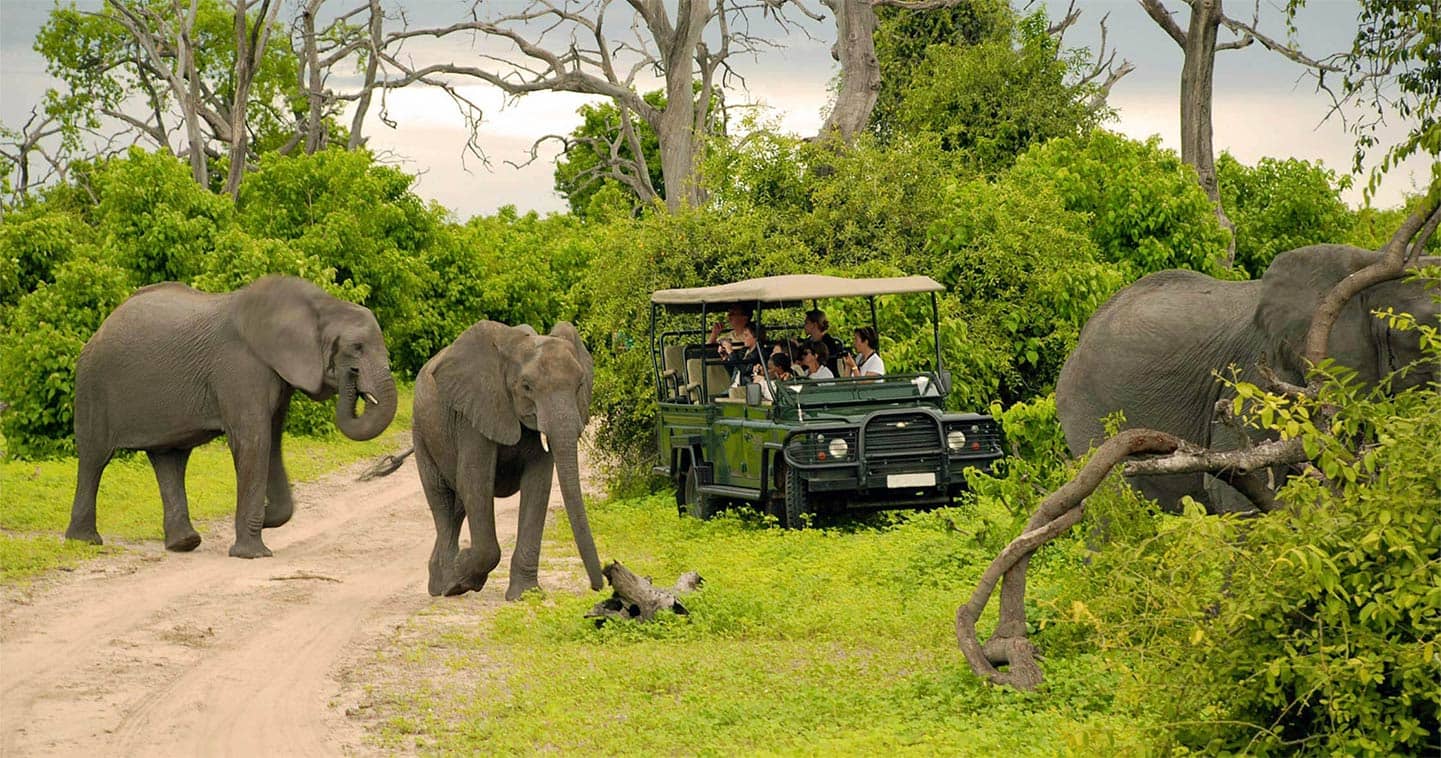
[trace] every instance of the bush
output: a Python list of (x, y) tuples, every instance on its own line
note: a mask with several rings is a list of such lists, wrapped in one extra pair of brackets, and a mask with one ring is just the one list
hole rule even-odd
[(79, 257), (61, 264), (55, 271), (55, 282), (43, 284), (20, 300), (0, 338), (0, 395), (11, 407), (3, 413), (3, 432), (10, 457), (34, 459), (73, 455), (73, 401), (75, 366), (81, 349), (112, 310), (131, 294), (128, 273), (108, 264)]
[(1161, 147), (1158, 136), (1141, 143), (1107, 131), (1095, 130), (1086, 136), (1057, 139), (1032, 149), (1019, 158), (1005, 181), (1017, 182), (1019, 186), (1050, 187), (1060, 196), (1066, 210), (1088, 215), (1090, 234), (1102, 260), (1125, 267), (1129, 281), (1155, 271), (1174, 268), (1190, 269), (1216, 275), (1227, 275), (1219, 264), (1226, 247), (1227, 233), (1220, 226), (1210, 202), (1200, 188), (1193, 169), (1183, 164), (1175, 153)]
[(98, 199), (95, 210), (99, 238), (104, 241), (104, 256), (109, 263), (130, 272), (131, 281), (136, 287), (164, 281), (188, 282), (202, 269), (205, 256), (214, 249), (216, 237), (233, 223), (233, 207), (228, 196), (215, 194), (196, 184), (184, 163), (167, 153), (148, 153), (133, 147), (124, 157), (111, 159), (96, 166), (89, 179)]
[(63, 212), (52, 212), (42, 203), (24, 211), (8, 215), (0, 228), (0, 309), (17, 304), (21, 297), (34, 290), (41, 284), (54, 281), (54, 271), (60, 264), (79, 256), (95, 257), (92, 230), (76, 215)]
[[(1441, 477), (1435, 443), (1441, 436), (1441, 395), (1431, 388), (1388, 397), (1378, 392), (1363, 395), (1355, 385), (1333, 375), (1318, 402), (1338, 408), (1334, 427), (1315, 429), (1316, 405), (1302, 417), (1288, 401), (1270, 400), (1273, 430), (1299, 434), (1328, 481), (1296, 476), (1279, 494), (1288, 508), (1251, 519), (1205, 517), (1197, 507), (1181, 517), (1159, 517), (1095, 555), (1096, 584), (1085, 592), (1097, 616), (1097, 643), (1112, 649), (1131, 671), (1133, 687), (1121, 697), (1154, 704), (1173, 729), (1158, 747), (1175, 752), (1235, 753), (1426, 754), (1441, 748)], [(1431, 360), (1441, 359), (1441, 344), (1433, 333)], [(1088, 518), (1095, 518), (1099, 497), (1088, 498)]]
[(1339, 198), (1340, 185), (1335, 174), (1317, 163), (1302, 160), (1262, 158), (1254, 167), (1244, 166), (1228, 153), (1221, 153), (1216, 165), (1223, 205), (1236, 228), (1236, 265), (1256, 277), (1265, 271), (1274, 257), (1281, 252), (1313, 244), (1342, 242), (1352, 226), (1351, 214)]

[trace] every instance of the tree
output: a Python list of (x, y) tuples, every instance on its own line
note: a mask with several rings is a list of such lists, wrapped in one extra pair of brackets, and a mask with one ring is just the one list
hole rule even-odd
[[(1340, 71), (1335, 66), (1310, 58), (1292, 46), (1278, 42), (1257, 30), (1258, 19), (1246, 24), (1226, 16), (1223, 10), (1223, 0), (1187, 0), (1190, 10), (1187, 28), (1182, 29), (1162, 0), (1139, 0), (1145, 11), (1182, 50), (1183, 62), (1180, 85), (1180, 109), (1182, 160), (1196, 169), (1198, 181), (1215, 207), (1215, 213), (1223, 226), (1235, 234), (1235, 226), (1227, 215), (1222, 203), (1216, 175), (1213, 139), (1212, 105), (1215, 56), (1217, 52), (1244, 48), (1255, 42), (1313, 70), (1321, 72)], [(1218, 40), (1222, 25), (1237, 36), (1225, 42)], [(1232, 264), (1235, 254), (1234, 241), (1228, 250), (1227, 267)]]
[[(593, 197), (606, 186), (618, 186), (639, 204), (646, 198), (665, 197), (665, 184), (661, 166), (658, 137), (649, 124), (632, 115), (629, 130), (637, 135), (641, 150), (639, 155), (634, 154), (628, 140), (622, 138), (625, 128), (620, 122), (623, 111), (612, 102), (583, 105), (578, 111), (584, 120), (568, 137), (562, 138), (565, 146), (561, 155), (557, 157), (554, 178), (556, 192), (566, 198), (573, 214), (583, 215)], [(654, 107), (664, 108), (664, 94), (658, 90), (644, 94), (644, 99)], [(642, 167), (648, 173), (644, 178), (638, 174)]]

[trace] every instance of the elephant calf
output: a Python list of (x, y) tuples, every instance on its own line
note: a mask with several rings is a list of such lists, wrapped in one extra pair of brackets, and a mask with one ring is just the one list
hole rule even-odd
[[(293, 502), (281, 454), (282, 431), (292, 392), (297, 389), (319, 401), (338, 394), (334, 422), (350, 439), (367, 440), (379, 435), (393, 419), (397, 395), (380, 326), (369, 309), (333, 298), (312, 283), (294, 277), (268, 276), (230, 294), (208, 294), (174, 282), (143, 287), (114, 311), (85, 345), (77, 362), (74, 417), (79, 477), (66, 538), (102, 544), (96, 525), (96, 496), (103, 471), (115, 450), (145, 450), (154, 468), (162, 499), (166, 548), (177, 551), (192, 551), (202, 541), (191, 524), (183, 479), (191, 450), (225, 433), (234, 460), (237, 482), (236, 539), (228, 554), (245, 559), (272, 555), (261, 539), (261, 529), (284, 525), (292, 516)], [(356, 402), (362, 397), (368, 409), (357, 415)]]
[[(593, 590), (604, 584), (582, 497), (578, 460), (579, 439), (587, 421), (593, 376), (592, 359), (570, 323), (557, 323), (550, 336), (539, 336), (529, 326), (511, 327), (490, 320), (477, 323), (429, 361), (416, 379), (412, 436), (420, 478), (435, 523), (436, 541), (428, 565), (430, 595), (455, 595), (482, 588), (501, 557), (495, 524), (494, 499), (520, 493), (519, 524), (506, 598), (511, 601), (537, 586), (539, 555), (553, 472), (557, 472), (570, 524)], [(472, 545), (461, 552), (457, 546), (462, 520), (468, 520)]]
[[(1057, 410), (1072, 454), (1079, 456), (1104, 439), (1103, 417), (1121, 410), (1127, 428), (1149, 428), (1170, 433), (1195, 444), (1220, 449), (1237, 449), (1251, 441), (1230, 427), (1214, 423), (1214, 406), (1226, 390), (1213, 374), (1235, 367), (1244, 381), (1260, 382), (1258, 365), (1267, 364), (1287, 383), (1305, 384), (1305, 366), (1300, 354), (1316, 305), (1340, 280), (1376, 261), (1378, 253), (1348, 246), (1316, 245), (1279, 254), (1259, 281), (1223, 282), (1193, 271), (1163, 271), (1146, 276), (1113, 296), (1089, 319), (1062, 370), (1056, 388)], [(1418, 332), (1393, 330), (1371, 311), (1388, 307), (1414, 315), (1422, 324), (1438, 325), (1438, 307), (1430, 292), (1417, 282), (1394, 280), (1376, 284), (1350, 299), (1330, 334), (1328, 355), (1341, 365), (1354, 369), (1361, 381), (1374, 386), (1404, 367), (1412, 367), (1392, 380), (1391, 390), (1434, 383), (1438, 377), (1438, 366), (1423, 364)], [(1251, 502), (1225, 482), (1199, 473), (1134, 478), (1133, 484), (1168, 510), (1178, 510), (1182, 496), (1191, 496), (1212, 511), (1251, 510)], [(1440, 260), (1428, 257), (1422, 264), (1435, 266)]]

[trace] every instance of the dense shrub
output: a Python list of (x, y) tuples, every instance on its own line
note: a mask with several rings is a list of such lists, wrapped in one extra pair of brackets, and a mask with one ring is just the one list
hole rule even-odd
[[(1434, 387), (1391, 397), (1362, 391), (1342, 374), (1332, 376), (1319, 401), (1338, 409), (1334, 425), (1317, 430), (1315, 403), (1299, 412), (1292, 402), (1271, 397), (1266, 403), (1269, 428), (1300, 436), (1328, 482), (1305, 476), (1292, 479), (1279, 496), (1290, 507), (1253, 519), (1207, 517), (1198, 506), (1180, 517), (1138, 516), (1136, 507), (1117, 508), (1114, 494), (1088, 498), (1088, 522), (1129, 511), (1130, 527), (1107, 529), (1112, 542), (1092, 554), (1095, 585), (1067, 587), (1058, 603), (1086, 603), (1092, 612), (1086, 637), (1112, 651), (1132, 682), (1121, 698), (1153, 707), (1172, 730), (1160, 735), (1162, 749), (1219, 754), (1429, 754), (1441, 747), (1441, 477), (1435, 442), (1441, 438), (1441, 396)], [(1441, 359), (1441, 340), (1431, 335), (1431, 360)]]
[(22, 212), (12, 212), (0, 226), (0, 311), (17, 303), (21, 297), (37, 288), (40, 284), (54, 281), (54, 269), (64, 262), (82, 255), (94, 256), (93, 236), (90, 227), (74, 214), (49, 212), (42, 204)]
[(1263, 158), (1251, 167), (1243, 165), (1228, 153), (1222, 153), (1216, 165), (1223, 206), (1236, 228), (1236, 265), (1255, 277), (1259, 277), (1278, 253), (1312, 244), (1343, 242), (1352, 224), (1351, 214), (1339, 198), (1341, 186), (1335, 174), (1318, 163), (1295, 159), (1282, 160)]
[(168, 280), (187, 282), (202, 269), (204, 257), (214, 248), (216, 236), (233, 222), (233, 207), (228, 196), (215, 194), (195, 184), (185, 164), (168, 153), (148, 153), (134, 147), (122, 157), (111, 159), (95, 169), (89, 180), (98, 198), (95, 214), (106, 261), (129, 272), (136, 287)]
[(1086, 136), (1057, 139), (1035, 148), (1019, 158), (1008, 176), (1002, 179), (1022, 186), (1053, 187), (1067, 210), (1087, 214), (1092, 238), (1103, 260), (1117, 264), (1129, 271), (1128, 281), (1154, 271), (1173, 268), (1184, 268), (1220, 275), (1219, 263), (1226, 247), (1227, 233), (1221, 228), (1208, 199), (1200, 189), (1193, 169), (1183, 164), (1175, 153), (1161, 147), (1158, 136), (1141, 143), (1101, 129)]
[(73, 454), (73, 400), (75, 365), (82, 347), (107, 315), (132, 292), (127, 271), (87, 258), (77, 258), (61, 264), (54, 272), (54, 282), (40, 285), (9, 312), (5, 330), (0, 333), (0, 397), (11, 406), (1, 415), (8, 457), (43, 458)]

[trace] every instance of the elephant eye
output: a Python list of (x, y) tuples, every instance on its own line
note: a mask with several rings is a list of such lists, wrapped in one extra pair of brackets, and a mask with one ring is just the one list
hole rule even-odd
[(521, 384), (523, 391), (528, 392), (526, 393), (533, 391), (533, 386), (529, 380), (522, 380)]

